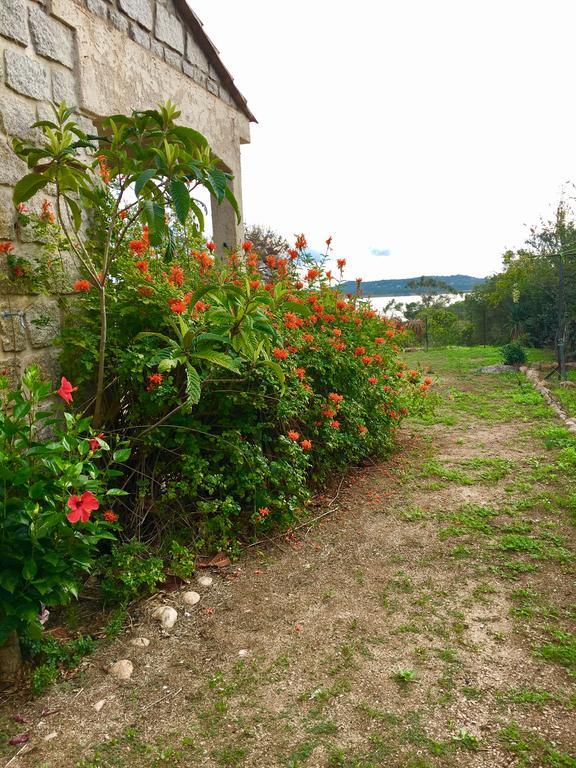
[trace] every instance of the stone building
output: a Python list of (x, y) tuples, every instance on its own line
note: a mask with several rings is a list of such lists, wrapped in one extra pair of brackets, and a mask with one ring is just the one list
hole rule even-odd
[[(250, 141), (250, 123), (255, 119), (199, 20), (185, 0), (0, 0), (0, 240), (14, 240), (16, 253), (24, 256), (35, 248), (30, 232), (18, 231), (11, 195), (13, 186), (27, 168), (11, 151), (11, 137), (32, 138), (31, 123), (50, 114), (49, 103), (64, 101), (77, 107), (83, 128), (91, 131), (96, 120), (105, 115), (153, 107), (170, 99), (182, 112), (180, 121), (202, 132), (225, 166), (234, 176), (233, 191), (241, 206), (240, 146)], [(43, 362), (50, 371), (51, 343), (59, 328), (59, 313), (56, 299), (12, 294), (0, 296), (0, 369), (16, 377), (23, 366), (35, 361)], [(228, 203), (212, 207), (213, 234), (217, 244), (237, 242), (243, 234)]]

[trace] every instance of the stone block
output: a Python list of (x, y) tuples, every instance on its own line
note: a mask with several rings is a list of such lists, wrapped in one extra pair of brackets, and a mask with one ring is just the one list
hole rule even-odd
[(15, 185), (19, 179), (27, 173), (27, 165), (15, 155), (11, 145), (6, 138), (0, 136), (0, 184), (11, 185)]
[(206, 82), (207, 76), (200, 68), (195, 65), (190, 64), (184, 60), (183, 65), (183, 69), (186, 75), (190, 77), (197, 83), (206, 89)]
[(27, 21), (26, 5), (24, 0), (1, 0), (0, 5), (0, 35), (13, 40), (25, 46), (29, 43), (29, 35)]
[(21, 376), (21, 365), (19, 360), (13, 358), (9, 359), (0, 359), (0, 375), (8, 377), (9, 387), (14, 388), (17, 386)]
[(54, 71), (52, 75), (52, 84), (53, 98), (54, 102), (58, 104), (63, 101), (69, 106), (75, 106), (77, 102), (75, 77), (72, 72), (64, 71)]
[(156, 40), (151, 39), (151, 52), (158, 57), (163, 60), (164, 58), (164, 46)]
[(169, 13), (166, 9), (159, 5), (156, 10), (156, 24), (155, 29), (156, 37), (171, 48), (182, 54), (184, 53), (184, 31), (181, 23), (177, 17)]
[(140, 45), (149, 50), (151, 45), (150, 37), (147, 33), (142, 30), (136, 24), (130, 24), (130, 38)]
[(218, 83), (214, 80), (208, 77), (206, 81), (206, 87), (209, 92), (218, 97), (220, 92)]
[(38, 365), (43, 378), (59, 384), (59, 378), (61, 375), (61, 370), (59, 360), (59, 355), (56, 349), (45, 349), (35, 354), (26, 356), (23, 362), (24, 370), (33, 365)]
[(51, 60), (56, 61), (71, 69), (74, 65), (74, 42), (72, 30), (49, 16), (38, 7), (31, 7), (30, 12), (30, 28), (35, 49), (38, 54)]
[(199, 47), (194, 38), (188, 31), (186, 34), (186, 58), (190, 63), (195, 65), (204, 71), (207, 72), (209, 68), (209, 63), (202, 49)]
[(109, 16), (110, 20), (115, 27), (123, 33), (127, 33), (129, 23), (125, 16), (114, 8), (110, 8), (109, 12)]
[(36, 349), (51, 346), (58, 335), (60, 331), (60, 314), (58, 306), (55, 302), (40, 301), (30, 306), (25, 312), (26, 325), (31, 346)]
[(12, 50), (5, 50), (6, 83), (10, 88), (19, 93), (38, 100), (51, 100), (49, 72), (40, 63), (31, 59), (24, 55)]
[(165, 53), (165, 61), (172, 66), (181, 71), (182, 69), (182, 59), (181, 55), (170, 50), (166, 48)]
[(130, 18), (137, 22), (146, 29), (151, 31), (153, 24), (153, 9), (151, 0), (119, 0), (120, 9), (126, 13)]
[(28, 102), (5, 91), (0, 97), (0, 125), (7, 135), (30, 140), (36, 131), (30, 127), (36, 121), (36, 115), (33, 103)]
[(20, 352), (26, 348), (25, 322), (23, 310), (11, 308), (7, 303), (0, 304), (0, 339), (2, 346), (3, 352)]
[(12, 240), (15, 235), (15, 225), (16, 213), (12, 198), (12, 193), (10, 189), (0, 189), (0, 239)]
[(107, 3), (102, 0), (87, 0), (86, 4), (89, 11), (96, 14), (102, 18), (107, 19), (108, 11), (108, 7)]

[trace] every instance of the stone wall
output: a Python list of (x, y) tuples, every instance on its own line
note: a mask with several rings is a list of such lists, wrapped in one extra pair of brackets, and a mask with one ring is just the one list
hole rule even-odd
[[(0, 0), (0, 240), (13, 240), (15, 255), (33, 258), (36, 246), (33, 233), (18, 228), (11, 197), (13, 184), (27, 171), (24, 164), (12, 153), (11, 138), (35, 138), (31, 123), (51, 114), (50, 103), (64, 101), (77, 107), (83, 128), (92, 131), (95, 120), (107, 114), (150, 108), (170, 98), (182, 111), (181, 121), (203, 133), (228, 170), (234, 174), (234, 193), (241, 204), (240, 145), (249, 142), (251, 114), (198, 20), (182, 0)], [(16, 377), (24, 365), (39, 361), (53, 377), (58, 371), (52, 341), (59, 331), (60, 321), (57, 298), (11, 294), (0, 295), (0, 370)], [(213, 207), (214, 238), (219, 245), (236, 243), (243, 236), (229, 204)], [(0, 253), (0, 272), (6, 271), (5, 255)], [(42, 198), (32, 200), (29, 207), (38, 209)]]

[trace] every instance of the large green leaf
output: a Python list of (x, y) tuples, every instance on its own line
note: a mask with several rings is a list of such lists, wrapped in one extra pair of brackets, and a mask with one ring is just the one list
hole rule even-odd
[(81, 227), (82, 221), (81, 211), (80, 207), (76, 201), (68, 196), (65, 196), (64, 198), (68, 206), (71, 213), (75, 231), (79, 231)]
[(239, 224), (241, 221), (241, 213), (239, 208), (238, 203), (229, 185), (227, 185), (224, 191), (225, 198), (227, 199), (236, 214), (237, 220)]
[(162, 241), (162, 236), (166, 227), (165, 220), (165, 211), (163, 207), (157, 203), (150, 200), (145, 200), (143, 205), (142, 212), (144, 218), (149, 227), (150, 244), (155, 245), (160, 245)]
[(197, 201), (190, 197), (190, 208), (194, 214), (198, 222), (198, 229), (202, 232), (204, 229), (204, 214), (201, 207), (199, 203), (201, 201)]
[(225, 191), (228, 185), (229, 179), (229, 175), (215, 166), (208, 171), (208, 177), (214, 195), (219, 203), (223, 200), (225, 195)]
[(259, 360), (256, 365), (259, 367), (264, 367), (269, 369), (273, 372), (280, 382), (284, 389), (285, 377), (284, 372), (279, 364), (274, 361), (270, 360)]
[(178, 179), (172, 179), (170, 183), (170, 190), (173, 208), (179, 221), (183, 224), (186, 222), (191, 205), (190, 196), (189, 191), (185, 183)]
[(205, 350), (197, 351), (189, 356), (192, 359), (197, 359), (209, 362), (238, 374), (239, 370), (237, 362), (226, 354), (221, 352), (207, 349)]
[(186, 369), (187, 373), (187, 380), (186, 389), (189, 404), (195, 404), (199, 402), (201, 394), (201, 381), (198, 372), (189, 364)]
[(136, 196), (140, 196), (140, 194), (145, 185), (155, 176), (157, 171), (153, 168), (149, 168), (140, 173), (136, 180), (134, 184), (134, 191)]
[(199, 147), (205, 149), (208, 145), (208, 141), (201, 133), (191, 128), (184, 126), (175, 126), (171, 129), (171, 133), (177, 137), (184, 145), (188, 152), (193, 152), (193, 150)]
[(17, 205), (28, 200), (41, 189), (47, 185), (49, 181), (45, 176), (33, 173), (26, 175), (18, 181), (13, 191), (13, 200), (15, 205)]

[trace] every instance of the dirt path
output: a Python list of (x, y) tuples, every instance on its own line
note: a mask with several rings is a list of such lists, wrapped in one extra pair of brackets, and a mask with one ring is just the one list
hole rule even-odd
[[(250, 552), (233, 576), (214, 575), (214, 586), (202, 589), (202, 602), (185, 613), (178, 593), (168, 596), (181, 615), (173, 630), (163, 634), (151, 617), (152, 603), (144, 604), (126, 634), (87, 659), (79, 675), (37, 700), (26, 701), (19, 709), (34, 726), (33, 750), (16, 757), (10, 767), (79, 768), (193, 766), (341, 767), (350, 768), (453, 766), (576, 766), (576, 662), (574, 564), (576, 439), (567, 434), (533, 390), (513, 376), (480, 376), (471, 372), (473, 361), (432, 355), (421, 361), (438, 375), (439, 405), (434, 419), (404, 426), (398, 453), (385, 463), (353, 473), (343, 481), (331, 515), (295, 542), (283, 542), (272, 550)], [(120, 658), (131, 658), (135, 668), (131, 682), (116, 683), (102, 669)], [(151, 638), (150, 647), (138, 649), (129, 643), (136, 635)], [(3, 746), (6, 762), (17, 751)], [(93, 704), (106, 699), (98, 714)], [(43, 717), (42, 710), (59, 710)]]

